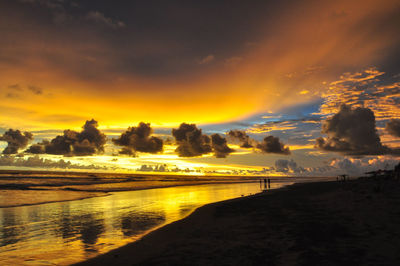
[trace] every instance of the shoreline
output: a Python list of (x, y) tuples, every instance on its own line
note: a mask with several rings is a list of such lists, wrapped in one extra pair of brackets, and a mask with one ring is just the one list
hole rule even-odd
[[(157, 241), (159, 238), (163, 238), (165, 233), (169, 234), (170, 227), (175, 227), (181, 223), (185, 223), (205, 214), (212, 208), (239, 201), (260, 197), (264, 195), (269, 194), (277, 193), (286, 191), (292, 187), (299, 185), (302, 185), (310, 183), (318, 183), (316, 182), (305, 182), (303, 183), (297, 183), (289, 184), (279, 188), (271, 189), (254, 194), (239, 197), (221, 201), (219, 201), (203, 205), (195, 209), (182, 219), (165, 224), (159, 226), (143, 233), (143, 235), (138, 239), (132, 242), (103, 254), (100, 254), (97, 256), (84, 261), (72, 264), (77, 266), (92, 265), (103, 265), (101, 261), (105, 258), (112, 260), (119, 257), (119, 253), (127, 251), (126, 249), (135, 248), (142, 249), (141, 244), (142, 246), (143, 241), (148, 241), (148, 237), (152, 243), (154, 237)], [(107, 261), (104, 265), (110, 265), (111, 261)], [(331, 182), (333, 181), (323, 181), (320, 183)], [(143, 244), (147, 246), (152, 246), (152, 244)], [(249, 183), (247, 182), (236, 182), (239, 183)], [(140, 247), (136, 247), (137, 244)]]
[(383, 181), (379, 190), (376, 190), (377, 180), (352, 180), (345, 182), (330, 182), (298, 183), (268, 192), (209, 204), (198, 208), (185, 218), (162, 227), (145, 235), (139, 240), (75, 265), (222, 265), (356, 265), (398, 265), (400, 258), (396, 247), (400, 246), (400, 232), (398, 228), (400, 208), (400, 183), (396, 181)]
[(20, 190), (16, 189), (0, 190), (1, 191), (25, 191), (23, 192), (30, 191), (40, 191), (63, 192), (70, 192), (93, 193), (104, 193), (104, 195), (94, 195), (79, 197), (75, 199), (55, 200), (45, 201), (36, 203), (32, 203), (9, 205), (0, 205), (0, 209), (11, 208), (23, 207), (28, 206), (32, 206), (44, 204), (56, 203), (72, 201), (76, 201), (99, 197), (105, 197), (111, 195), (112, 193), (125, 192), (145, 190), (158, 189), (175, 187), (188, 186), (213, 185), (211, 184), (230, 184), (251, 183), (255, 183), (259, 181), (253, 181), (247, 180), (249, 181), (241, 181), (223, 182), (225, 181), (217, 182), (219, 181), (213, 182), (208, 182), (204, 181), (200, 182), (196, 182), (188, 184), (177, 184), (162, 186), (159, 185), (143, 187), (127, 189), (125, 190), (80, 190), (76, 189), (54, 190), (50, 190), (28, 189)]
[(104, 195), (96, 195), (84, 197), (73, 199), (58, 200), (41, 202), (39, 203), (31, 203), (15, 205), (6, 206), (0, 205), (0, 209), (13, 208), (24, 207), (28, 206), (32, 206), (44, 204), (58, 203), (72, 201), (78, 201), (92, 198), (101, 197), (105, 197), (111, 195), (110, 193), (104, 192), (98, 192), (100, 193), (104, 193)]

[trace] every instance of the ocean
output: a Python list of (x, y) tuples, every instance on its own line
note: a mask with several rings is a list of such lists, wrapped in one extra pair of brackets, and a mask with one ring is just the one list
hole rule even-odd
[[(234, 177), (206, 177), (144, 176), (103, 174), (30, 173), (4, 173), (0, 178), (0, 235), (0, 261), (2, 265), (48, 265), (53, 264), (66, 265), (85, 260), (137, 240), (145, 234), (162, 226), (185, 217), (202, 205), (210, 203), (258, 193), (263, 189), (258, 179), (252, 178), (242, 179)], [(309, 179), (273, 178), (271, 189), (278, 188), (299, 181), (307, 181)]]

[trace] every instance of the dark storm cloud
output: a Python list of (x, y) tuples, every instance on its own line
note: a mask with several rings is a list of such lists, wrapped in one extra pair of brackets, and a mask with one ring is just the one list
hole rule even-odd
[(276, 172), (289, 173), (289, 172), (294, 173), (301, 173), (306, 171), (307, 170), (302, 167), (297, 165), (297, 163), (292, 159), (290, 160), (280, 159), (275, 161), (275, 170)]
[[(196, 63), (200, 57), (205, 64), (218, 58), (220, 65), (248, 49), (246, 42), (257, 42), (263, 27), (259, 26), (260, 19), (275, 15), (274, 10), (282, 8), (284, 4), (267, 1), (260, 1), (249, 3), (241, 1), (189, 1), (184, 4), (180, 1), (162, 1), (158, 0), (144, 1), (97, 1), (83, 0), (77, 1), (25, 0), (0, 4), (0, 16), (7, 21), (18, 21), (12, 24), (13, 32), (19, 32), (31, 40), (24, 46), (18, 36), (0, 30), (4, 38), (19, 45), (11, 49), (23, 50), (29, 46), (30, 51), (29, 56), (51, 66), (62, 68), (64, 73), (68, 72), (86, 79), (104, 77), (101, 73), (108, 73), (107, 77), (122, 74), (156, 78), (157, 77), (167, 78), (172, 74), (180, 76), (197, 71), (204, 71), (205, 65)], [(16, 63), (21, 64), (25, 61), (24, 53), (5, 52), (3, 56)], [(45, 41), (47, 47), (55, 47), (55, 49), (36, 49), (36, 43), (40, 48)], [(58, 49), (66, 50), (71, 56), (67, 58)], [(16, 14), (27, 14), (19, 18)], [(31, 35), (32, 31), (41, 33)], [(68, 48), (59, 45), (65, 43)], [(86, 60), (88, 58), (96, 59), (94, 61)]]
[(131, 157), (136, 157), (136, 154), (134, 150), (133, 149), (126, 147), (122, 147), (124, 148), (120, 149), (118, 153), (122, 155), (127, 155)]
[[(207, 1), (197, 2), (193, 1), (183, 4), (177, 1), (172, 1), (167, 4), (162, 1), (130, 2), (123, 8), (117, 4), (107, 7), (112, 12), (118, 12), (130, 29), (134, 30), (134, 35), (123, 37), (123, 44), (133, 43), (136, 47), (146, 45), (152, 50), (141, 53), (134, 53), (134, 56), (128, 56), (129, 60), (123, 60), (121, 66), (132, 70), (139, 74), (146, 76), (161, 76), (165, 77), (170, 74), (185, 74), (192, 70), (202, 70), (206, 64), (231, 57), (245, 48), (245, 41), (254, 40), (255, 32), (259, 32), (257, 25), (257, 18), (271, 12), (269, 9), (275, 4), (260, 2), (249, 4), (243, 2), (221, 1)], [(158, 44), (152, 40), (159, 40)], [(106, 8), (106, 4), (101, 7)], [(229, 42), (229, 47), (225, 44)]]
[(253, 146), (251, 143), (255, 142), (247, 135), (245, 131), (239, 130), (230, 130), (228, 133), (228, 138), (229, 138), (234, 141), (239, 141), (240, 143), (240, 147), (245, 148), (252, 148)]
[(92, 145), (94, 146), (97, 151), (103, 152), (104, 150), (104, 145), (106, 142), (106, 136), (97, 129), (98, 125), (98, 122), (93, 119), (89, 121), (86, 121), (85, 126), (84, 124), (83, 129), (78, 135), (78, 139), (80, 143), (86, 141), (87, 141)]
[(260, 150), (264, 153), (274, 153), (288, 155), (291, 153), (289, 149), (289, 147), (285, 147), (285, 146), (280, 140), (278, 137), (270, 136), (266, 136), (261, 143), (257, 144), (256, 148)]
[(393, 136), (398, 137), (400, 137), (400, 119), (391, 119), (386, 125), (386, 131)]
[[(227, 139), (218, 134), (211, 135), (211, 140), (207, 135), (203, 135), (201, 129), (196, 128), (196, 125), (184, 123), (180, 125), (179, 129), (173, 129), (172, 133), (176, 140), (178, 147), (175, 151), (182, 157), (189, 157), (200, 156), (209, 153), (213, 151), (215, 156), (218, 158), (224, 158), (231, 153), (235, 151), (227, 145)], [(270, 136), (265, 137), (261, 143), (251, 138), (243, 130), (230, 130), (227, 135), (230, 140), (234, 142), (240, 142), (241, 148), (254, 148), (254, 151), (260, 151), (263, 153), (274, 153), (288, 155), (290, 154), (289, 147), (285, 147), (278, 137)]]
[(231, 140), (240, 142), (242, 148), (255, 148), (255, 150), (259, 150), (263, 153), (275, 153), (280, 154), (289, 155), (290, 153), (289, 147), (285, 147), (285, 145), (280, 141), (279, 137), (269, 136), (264, 137), (264, 139), (260, 142), (251, 138), (247, 135), (245, 131), (239, 130), (231, 130), (228, 132), (228, 136)]
[(134, 151), (150, 153), (157, 153), (163, 151), (163, 139), (154, 136), (150, 136), (153, 132), (153, 131), (149, 123), (140, 122), (137, 127), (130, 127), (126, 132), (122, 133), (120, 137), (112, 140), (116, 145), (124, 147), (120, 152), (120, 154), (124, 154), (133, 155)]
[[(238, 64), (250, 50), (255, 49), (255, 44), (261, 45), (264, 39), (274, 42), (280, 38), (273, 31), (288, 22), (287, 30), (292, 30), (294, 22), (284, 18), (298, 7), (299, 2), (294, 0), (282, 1), (189, 1), (183, 2), (174, 0), (166, 2), (161, 0), (139, 1), (103, 1), (81, 0), (77, 1), (37, 0), (21, 0), (0, 2), (0, 16), (6, 21), (11, 21), (12, 30), (1, 30), (2, 38), (16, 44), (15, 51), (0, 53), (0, 57), (21, 65), (25, 63), (26, 54), (25, 50), (30, 49), (29, 58), (36, 59), (44, 64), (62, 69), (63, 73), (71, 72), (76, 76), (88, 79), (111, 78), (122, 75), (135, 75), (144, 77), (167, 78), (173, 73), (175, 78), (191, 73), (204, 71), (205, 66), (197, 63), (199, 58), (220, 66)], [(371, 24), (381, 30), (394, 28), (398, 20), (390, 21), (381, 21), (371, 17)], [(313, 7), (318, 5), (308, 1), (300, 6), (313, 15), (320, 13)], [(345, 11), (331, 9), (332, 14), (341, 14)], [(27, 36), (30, 42), (21, 41), (19, 36)], [(399, 17), (394, 11), (386, 17)], [(72, 55), (66, 58), (65, 53), (60, 53), (61, 49)], [(43, 43), (52, 49), (41, 49)], [(310, 3), (313, 8), (311, 12), (307, 7)], [(276, 50), (285, 49), (281, 44)]]
[(377, 155), (393, 153), (397, 153), (397, 151), (392, 150), (382, 144), (376, 129), (374, 112), (368, 108), (358, 107), (354, 109), (347, 105), (343, 104), (340, 108), (339, 112), (330, 118), (325, 120), (322, 125), (322, 133), (329, 135), (325, 139), (321, 137), (316, 140), (315, 146), (321, 150), (337, 152), (349, 155)]
[(3, 154), (14, 154), (18, 153), (18, 150), (24, 148), (29, 144), (27, 143), (33, 139), (33, 135), (29, 132), (23, 132), (23, 134), (20, 130), (16, 130), (10, 129), (9, 130), (5, 132), (1, 137), (0, 135), (0, 141), (4, 141), (8, 143), (7, 147), (3, 150)]
[(175, 138), (176, 142), (178, 146), (175, 151), (181, 157), (194, 157), (209, 153), (212, 151), (211, 142), (210, 138), (206, 135), (202, 135), (202, 130), (197, 128), (196, 124), (190, 124), (182, 123), (178, 129), (172, 129), (172, 134)]
[(211, 136), (211, 146), (213, 150), (214, 154), (217, 158), (226, 158), (226, 156), (235, 151), (227, 146), (227, 141), (225, 138), (218, 134), (214, 134), (212, 135)]
[(92, 155), (96, 153), (104, 152), (104, 146), (106, 142), (106, 136), (97, 129), (98, 125), (97, 121), (96, 122), (94, 119), (86, 121), (81, 132), (77, 132), (72, 130), (65, 130), (63, 135), (56, 136), (55, 138), (50, 141), (46, 140), (40, 143), (35, 144), (28, 148), (26, 152), (36, 154), (40, 154), (42, 153), (60, 155), (75, 156), (79, 156)]
[(36, 154), (44, 154), (45, 152), (45, 148), (46, 144), (50, 144), (49, 143), (48, 141), (43, 141), (42, 143), (36, 144), (31, 145), (26, 151), (27, 153)]
[(50, 141), (44, 141), (37, 145), (43, 145), (44, 147), (45, 153), (49, 154), (62, 155), (72, 155), (72, 150), (73, 150), (72, 146), (77, 140), (76, 136), (77, 134), (78, 133), (70, 130), (64, 130), (64, 135), (56, 137), (49, 142)]

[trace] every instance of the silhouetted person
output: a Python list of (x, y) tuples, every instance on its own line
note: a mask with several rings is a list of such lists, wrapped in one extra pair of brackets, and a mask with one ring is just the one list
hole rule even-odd
[(260, 185), (260, 189), (262, 189), (262, 179), (259, 180)]
[(268, 189), (272, 188), (271, 187), (270, 184), (271, 186), (271, 181), (269, 177), (268, 179)]
[(264, 182), (264, 190), (267, 190), (267, 180), (265, 177)]

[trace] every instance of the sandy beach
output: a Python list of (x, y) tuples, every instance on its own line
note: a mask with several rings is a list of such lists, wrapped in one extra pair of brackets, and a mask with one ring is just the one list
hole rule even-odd
[(147, 235), (140, 240), (77, 265), (398, 265), (400, 261), (400, 228), (400, 182), (393, 181), (353, 180), (345, 182), (327, 182), (300, 184), (256, 195), (207, 205), (198, 209), (187, 218), (170, 224)]

